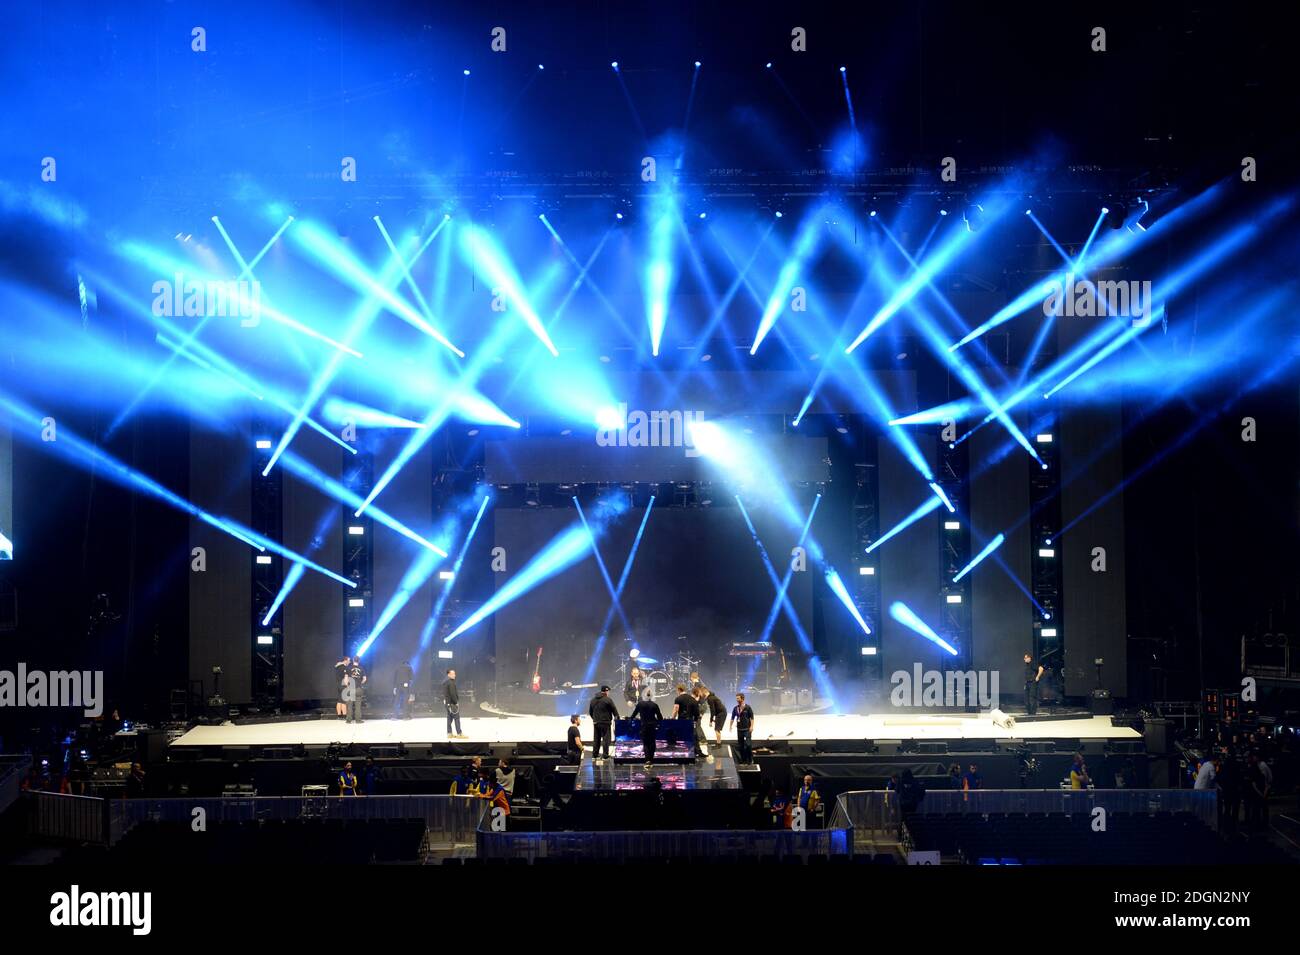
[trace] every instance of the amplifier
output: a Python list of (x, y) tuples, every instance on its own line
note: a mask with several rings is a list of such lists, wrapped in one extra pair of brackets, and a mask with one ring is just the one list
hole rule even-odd
[(1095, 715), (1112, 715), (1114, 712), (1114, 702), (1109, 690), (1103, 689), (1096, 689), (1091, 692), (1090, 703), (1091, 712)]

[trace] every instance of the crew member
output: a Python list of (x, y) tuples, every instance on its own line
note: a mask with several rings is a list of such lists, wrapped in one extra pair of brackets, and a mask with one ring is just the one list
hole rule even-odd
[(1081, 752), (1075, 752), (1069, 774), (1070, 785), (1072, 790), (1080, 790), (1089, 788), (1090, 780), (1085, 762)]
[(694, 756), (698, 758), (704, 755), (700, 747), (700, 741), (702, 734), (700, 727), (700, 710), (699, 703), (694, 694), (687, 691), (685, 684), (678, 684), (676, 688), (679, 693), (675, 699), (672, 714), (673, 719), (691, 720), (693, 735)]
[(813, 782), (812, 774), (805, 774), (802, 785), (795, 795), (795, 805), (805, 811), (806, 817), (810, 819), (821, 803), (821, 797)]
[(343, 689), (343, 699), (346, 705), (346, 723), (361, 723), (361, 704), (362, 688), (369, 678), (359, 658), (355, 658), (344, 668)]
[(449, 668), (446, 672), (446, 678), (442, 686), (442, 695), (446, 716), (447, 734), (448, 738), (467, 738), (462, 731), (459, 708), (459, 696), (456, 681), (456, 671)]
[(345, 764), (338, 778), (339, 794), (342, 796), (353, 796), (357, 795), (358, 785), (358, 781), (352, 767), (352, 763), (348, 760)]
[(746, 702), (745, 694), (739, 692), (736, 696), (736, 705), (732, 711), (728, 726), (734, 724), (737, 732), (737, 747), (741, 765), (749, 765), (752, 761), (752, 735), (755, 722), (755, 717), (752, 709)]
[(394, 716), (397, 718), (410, 719), (410, 705), (415, 700), (412, 685), (414, 678), (414, 673), (409, 661), (403, 660), (396, 668), (394, 679)]
[(516, 778), (516, 771), (512, 766), (508, 758), (503, 757), (499, 760), (496, 772), (496, 783), (506, 790), (507, 796), (512, 798), (514, 793)]
[(659, 706), (652, 699), (646, 698), (637, 703), (630, 717), (639, 720), (645, 763), (647, 767), (652, 766), (656, 745), (656, 737), (658, 725), (663, 719)]
[(570, 724), (567, 733), (566, 762), (570, 765), (576, 765), (580, 763), (584, 747), (580, 731), (580, 717), (577, 713), (570, 716)]
[(727, 717), (725, 705), (717, 695), (710, 688), (705, 688), (704, 700), (709, 710), (712, 728), (715, 734), (715, 743), (720, 746), (722, 741), (722, 733)]
[(1044, 668), (1039, 662), (1034, 660), (1030, 652), (1026, 652), (1023, 657), (1024, 663), (1025, 694), (1027, 715), (1033, 716), (1037, 712), (1040, 690), (1040, 681), (1044, 672)]
[(597, 763), (609, 758), (609, 749), (612, 736), (612, 723), (619, 715), (615, 704), (609, 696), (609, 686), (603, 684), (600, 691), (589, 704), (589, 715), (593, 721), (594, 727), (593, 758)]

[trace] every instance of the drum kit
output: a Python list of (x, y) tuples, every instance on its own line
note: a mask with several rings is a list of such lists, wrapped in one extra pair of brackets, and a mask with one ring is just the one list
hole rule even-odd
[(635, 667), (641, 670), (652, 699), (659, 699), (676, 695), (676, 687), (679, 683), (689, 686), (691, 674), (698, 671), (700, 660), (688, 651), (682, 651), (672, 658), (663, 660), (638, 654), (627, 656), (619, 667), (620, 682), (625, 685), (629, 678), (630, 670)]

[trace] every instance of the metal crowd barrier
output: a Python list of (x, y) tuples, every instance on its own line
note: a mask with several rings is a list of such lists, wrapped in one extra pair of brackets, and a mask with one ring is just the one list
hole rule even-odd
[(1094, 808), (1101, 807), (1109, 813), (1121, 812), (1136, 815), (1152, 815), (1164, 813), (1188, 813), (1216, 832), (1218, 828), (1217, 795), (1213, 790), (1131, 789), (1048, 790), (1018, 790), (979, 790), (967, 792), (956, 790), (933, 790), (927, 792), (914, 812), (925, 815), (938, 814), (1091, 814)]
[(429, 795), (278, 797), (236, 796), (213, 798), (111, 799), (40, 792), (26, 794), (31, 801), (30, 828), (33, 835), (105, 845), (115, 844), (137, 824), (150, 821), (191, 823), (198, 808), (210, 822), (315, 819), (348, 820), (423, 819), (431, 843), (472, 844), (484, 807), (483, 801), (447, 795)]
[(22, 794), (28, 804), (28, 824), (31, 834), (47, 838), (102, 845), (109, 845), (109, 820), (106, 799), (40, 791), (27, 791)]
[(574, 861), (618, 863), (651, 859), (682, 858), (686, 859), (719, 858), (756, 859), (764, 857), (851, 855), (851, 842), (843, 830), (772, 831), (713, 830), (512, 832), (491, 830), (488, 816), (478, 829), (477, 855), (481, 858), (523, 859), (531, 863), (543, 857)]

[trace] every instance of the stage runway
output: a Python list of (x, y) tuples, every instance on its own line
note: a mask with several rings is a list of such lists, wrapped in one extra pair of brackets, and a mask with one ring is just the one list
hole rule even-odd
[[(989, 739), (1046, 739), (1065, 738), (1140, 740), (1143, 736), (1132, 728), (1113, 726), (1109, 717), (1098, 716), (1019, 722), (1011, 731), (995, 726), (987, 716), (936, 716), (878, 713), (857, 715), (807, 714), (760, 716), (756, 719), (755, 745), (768, 741), (801, 741), (855, 739), (894, 740)], [(327, 719), (274, 722), (245, 725), (196, 726), (174, 741), (172, 746), (325, 746), (333, 742), (372, 745), (449, 743), (444, 718), (370, 719), (355, 725), (332, 717)], [(516, 716), (499, 718), (463, 718), (462, 727), (467, 739), (454, 742), (504, 743), (564, 743), (569, 723), (566, 717)], [(590, 744), (593, 725), (584, 716), (581, 725), (584, 740)], [(734, 739), (734, 734), (724, 734), (724, 739)]]

